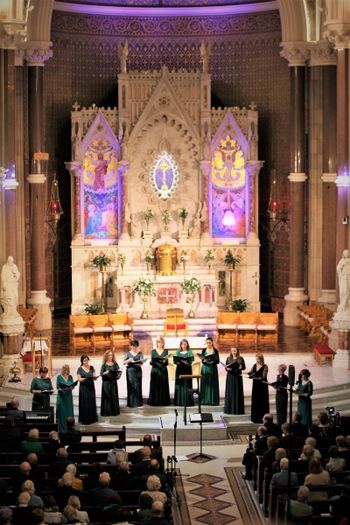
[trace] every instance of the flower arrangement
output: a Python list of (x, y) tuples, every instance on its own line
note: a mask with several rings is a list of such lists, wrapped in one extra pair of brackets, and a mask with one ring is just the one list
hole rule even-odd
[(154, 214), (152, 210), (153, 209), (148, 208), (147, 211), (146, 209), (143, 216), (148, 228), (149, 222), (152, 218), (153, 218)]
[(201, 286), (201, 282), (196, 277), (193, 277), (189, 278), (184, 278), (183, 282), (181, 284), (181, 290), (187, 294), (194, 294), (198, 292), (200, 290)]
[(215, 259), (214, 250), (209, 248), (209, 250), (208, 248), (204, 257), (205, 262), (208, 264), (209, 264)]
[(230, 266), (233, 270), (236, 265), (240, 264), (241, 260), (240, 257), (235, 257), (229, 249), (224, 259), (224, 263), (228, 266)]
[(183, 264), (187, 264), (186, 263), (189, 259), (188, 251), (187, 250), (183, 250), (181, 253), (180, 258), (180, 262), (182, 262)]
[(95, 256), (92, 261), (93, 265), (97, 267), (106, 266), (107, 266), (111, 263), (111, 259), (104, 253), (100, 253), (100, 254)]
[(149, 265), (153, 263), (155, 257), (153, 252), (152, 249), (149, 248), (145, 253), (144, 259), (147, 265)]
[(155, 295), (155, 286), (154, 282), (150, 279), (146, 277), (141, 277), (134, 282), (133, 287), (133, 292), (139, 295), (140, 296), (148, 296)]
[(85, 304), (84, 312), (87, 314), (94, 315), (98, 315), (103, 313), (103, 311), (104, 311), (102, 306), (97, 304)]
[(122, 270), (123, 270), (126, 260), (126, 255), (122, 253), (118, 253), (117, 260), (118, 260), (118, 264), (119, 264)]
[(165, 223), (163, 224), (168, 224), (170, 220), (170, 212), (166, 209), (161, 212), (162, 220)]

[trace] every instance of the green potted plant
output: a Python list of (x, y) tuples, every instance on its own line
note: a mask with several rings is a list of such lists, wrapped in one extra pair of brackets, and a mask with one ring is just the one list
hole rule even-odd
[(164, 226), (164, 231), (168, 231), (168, 227), (170, 220), (170, 212), (166, 209), (161, 212), (161, 215)]
[(149, 228), (149, 221), (153, 218), (154, 214), (152, 210), (153, 209), (148, 208), (144, 213), (144, 219), (146, 223), (146, 227), (148, 231)]
[(122, 271), (122, 273), (124, 268), (126, 260), (126, 255), (122, 253), (118, 253), (117, 259), (118, 261), (118, 265), (120, 265)]
[(98, 304), (85, 304), (84, 312), (87, 314), (94, 315), (98, 315), (103, 313), (104, 311), (102, 306)]
[(179, 211), (179, 218), (181, 219), (182, 223), (182, 229), (184, 229), (185, 223), (185, 221), (188, 216), (188, 211), (184, 208), (180, 208)]
[(189, 278), (184, 278), (183, 282), (181, 284), (181, 288), (183, 292), (187, 294), (188, 298), (188, 302), (190, 303), (190, 310), (188, 314), (189, 317), (191, 318), (195, 317), (195, 313), (193, 309), (193, 305), (196, 294), (198, 293), (201, 287), (201, 282), (195, 277), (191, 277)]
[(224, 261), (225, 265), (231, 267), (232, 270), (234, 270), (236, 265), (239, 265), (241, 261), (240, 257), (235, 257), (232, 253), (229, 249), (224, 259)]
[(141, 277), (135, 281), (133, 285), (133, 292), (137, 294), (140, 298), (143, 303), (143, 310), (141, 314), (141, 318), (144, 319), (149, 318), (146, 309), (146, 304), (149, 297), (156, 294), (155, 289), (155, 285), (153, 281), (147, 277)]
[(248, 300), (246, 299), (239, 298), (232, 300), (229, 304), (229, 308), (231, 311), (238, 312), (243, 312), (247, 310), (248, 306)]
[(95, 256), (92, 261), (93, 265), (99, 268), (101, 272), (106, 271), (106, 267), (111, 264), (111, 260), (109, 256), (108, 256), (104, 253), (99, 253), (101, 254)]
[(208, 248), (204, 257), (204, 259), (208, 266), (209, 274), (211, 271), (212, 262), (213, 262), (215, 258), (214, 251), (213, 249)]

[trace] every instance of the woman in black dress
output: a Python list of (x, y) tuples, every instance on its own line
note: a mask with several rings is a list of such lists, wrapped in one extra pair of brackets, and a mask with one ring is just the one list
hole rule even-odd
[(53, 392), (53, 388), (51, 380), (48, 376), (48, 367), (40, 367), (39, 372), (39, 377), (33, 378), (31, 385), (30, 390), (33, 395), (32, 406), (32, 410), (43, 409), (50, 409), (50, 396)]
[(94, 367), (89, 364), (90, 359), (88, 355), (84, 354), (81, 357), (81, 365), (77, 371), (77, 377), (79, 384), (79, 422), (85, 425), (98, 421), (96, 405), (96, 398), (94, 381), (97, 378)]
[(175, 392), (174, 403), (175, 406), (194, 406), (193, 394), (190, 392), (192, 389), (192, 379), (180, 379), (180, 376), (185, 375), (192, 375), (192, 365), (194, 358), (192, 350), (190, 350), (188, 339), (182, 339), (180, 342), (180, 348), (176, 352), (174, 356), (174, 364), (176, 364)]
[(156, 349), (153, 349), (151, 353), (151, 366), (152, 366), (150, 378), (150, 386), (148, 404), (152, 406), (166, 406), (170, 405), (169, 381), (168, 378), (168, 350), (165, 349), (165, 342), (163, 337), (158, 337), (156, 343)]
[(246, 368), (245, 362), (238, 348), (232, 347), (229, 355), (226, 360), (225, 368), (227, 372), (225, 394), (224, 413), (229, 414), (244, 414), (244, 399), (243, 388), (242, 373)]
[(143, 406), (142, 385), (142, 366), (144, 361), (142, 352), (138, 348), (140, 343), (136, 340), (131, 341), (129, 350), (126, 354), (123, 363), (126, 367), (127, 393), (127, 406), (131, 408)]
[(100, 372), (102, 379), (101, 411), (101, 416), (114, 416), (120, 414), (118, 390), (118, 383), (117, 385), (118, 374), (120, 370), (119, 366), (116, 361), (114, 353), (110, 350), (109, 350), (104, 353), (103, 362)]
[(265, 414), (269, 413), (269, 396), (267, 380), (268, 371), (268, 367), (265, 363), (263, 354), (260, 353), (256, 355), (256, 362), (248, 373), (249, 378), (251, 378), (253, 382), (252, 387), (251, 414), (251, 420), (255, 423), (262, 423), (263, 417)]
[(285, 364), (280, 364), (278, 368), (278, 374), (276, 380), (272, 385), (276, 390), (276, 403), (277, 425), (281, 426), (281, 425), (287, 421), (288, 392), (287, 387), (288, 387), (289, 379), (287, 375), (285, 374), (287, 367)]

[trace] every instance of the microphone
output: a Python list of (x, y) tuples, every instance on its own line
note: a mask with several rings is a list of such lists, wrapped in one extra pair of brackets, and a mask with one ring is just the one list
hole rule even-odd
[(178, 411), (179, 410), (175, 409), (175, 414), (177, 418), (178, 416)]

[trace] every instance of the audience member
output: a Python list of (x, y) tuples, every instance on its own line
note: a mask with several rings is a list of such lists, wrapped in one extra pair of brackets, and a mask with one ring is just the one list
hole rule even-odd
[(76, 515), (79, 521), (79, 522), (88, 524), (90, 522), (88, 513), (86, 511), (82, 511), (81, 508), (81, 503), (79, 497), (73, 495), (69, 497), (67, 504), (68, 505), (72, 506), (76, 511)]
[(129, 463), (127, 461), (123, 461), (119, 463), (113, 476), (111, 480), (111, 484), (110, 485), (112, 489), (117, 490), (136, 490), (139, 486), (137, 480), (131, 475)]
[(287, 457), (287, 453), (285, 449), (281, 447), (280, 447), (276, 449), (275, 454), (275, 459), (273, 463), (272, 464), (272, 470), (275, 474), (276, 473), (280, 471), (280, 462), (282, 458), (286, 458)]
[(31, 514), (33, 509), (29, 506), (29, 502), (31, 498), (30, 492), (21, 492), (17, 498), (17, 504), (12, 520), (14, 525), (22, 525), (31, 522)]
[(119, 453), (119, 458), (121, 457), (120, 455), (121, 453), (123, 457), (122, 461), (128, 461), (128, 454), (126, 450), (125, 451), (125, 446), (124, 442), (120, 439), (119, 439), (115, 441), (114, 446), (108, 453), (107, 458), (107, 463), (109, 463), (113, 465), (116, 465), (116, 454)]
[(113, 523), (118, 523), (128, 521), (133, 519), (133, 516), (131, 512), (123, 507), (121, 498), (116, 491), (111, 498), (109, 504), (103, 507), (102, 512), (103, 522), (107, 521)]
[(292, 426), (291, 431), (293, 436), (296, 436), (301, 437), (305, 439), (307, 437), (308, 433), (308, 429), (306, 425), (302, 424), (302, 415), (298, 412), (294, 412), (292, 418)]
[(44, 510), (40, 508), (35, 508), (34, 510), (33, 508), (31, 519), (31, 524), (34, 525), (46, 525), (44, 521)]
[(53, 495), (47, 495), (44, 499), (44, 520), (45, 524), (49, 525), (54, 524), (59, 524), (66, 523), (62, 513), (60, 512), (55, 499)]
[(272, 436), (281, 437), (282, 435), (282, 431), (280, 426), (273, 422), (273, 415), (270, 413), (264, 415), (263, 420), (263, 425), (266, 427), (268, 436)]
[(256, 455), (259, 456), (263, 455), (267, 450), (268, 449), (267, 442), (268, 435), (266, 427), (262, 425), (258, 425), (256, 433), (256, 437), (254, 445), (254, 450)]
[(0, 507), (0, 525), (11, 525), (11, 524), (13, 513), (10, 507), (1, 506), (3, 507)]
[(34, 507), (43, 507), (44, 505), (43, 501), (41, 497), (35, 494), (35, 486), (32, 480), (26, 480), (22, 485), (22, 491), (28, 492), (30, 495), (29, 506)]
[[(323, 469), (321, 462), (317, 459), (311, 459), (309, 466), (309, 474), (305, 477), (304, 484), (308, 487), (313, 487), (308, 498), (309, 501), (320, 501), (328, 499), (328, 494), (326, 489), (321, 490), (321, 487), (329, 485), (330, 481), (330, 476), (328, 472)], [(316, 487), (320, 487), (320, 490), (312, 490)]]
[(69, 524), (75, 524), (80, 525), (81, 523), (78, 518), (77, 515), (77, 511), (75, 508), (70, 505), (66, 505), (63, 510), (63, 514), (66, 520), (66, 523)]
[(170, 525), (170, 521), (164, 517), (164, 504), (160, 501), (154, 501), (152, 505), (151, 515), (151, 519), (145, 522), (145, 525)]
[(28, 461), (23, 461), (19, 466), (19, 473), (15, 475), (14, 476), (12, 480), (12, 486), (14, 494), (17, 495), (22, 491), (22, 484), (27, 480), (32, 479), (31, 474), (31, 466)]
[(66, 418), (67, 430), (59, 434), (60, 439), (63, 445), (68, 445), (68, 452), (80, 452), (80, 448), (79, 443), (81, 442), (82, 436), (81, 432), (75, 428), (75, 418), (70, 416)]
[(66, 471), (66, 468), (71, 462), (68, 457), (68, 453), (66, 449), (64, 447), (60, 447), (57, 451), (56, 456), (57, 459), (52, 462), (50, 469), (50, 477), (55, 477), (59, 478), (63, 476), (63, 475)]
[(156, 475), (153, 475), (148, 477), (146, 485), (147, 486), (147, 490), (142, 492), (141, 494), (148, 494), (152, 497), (153, 501), (161, 501), (164, 505), (167, 501), (167, 497), (165, 493), (160, 490), (161, 488), (161, 483), (159, 479)]
[(73, 480), (74, 476), (69, 472), (65, 472), (62, 477), (62, 482), (58, 484), (58, 485), (54, 492), (55, 497), (60, 510), (62, 510), (67, 504), (69, 497), (73, 495), (79, 496), (81, 493), (81, 491), (75, 490), (72, 485), (73, 485)]
[(73, 489), (80, 491), (83, 491), (83, 481), (76, 476), (77, 472), (77, 467), (73, 464), (72, 463), (68, 465), (67, 464), (66, 471), (67, 472), (71, 473), (73, 477), (72, 480), (72, 485)]
[(331, 514), (338, 517), (342, 517), (350, 518), (350, 484), (344, 484), (342, 490), (341, 496), (330, 503), (331, 509)]
[(279, 487), (288, 486), (288, 480), (290, 479), (290, 486), (298, 486), (298, 478), (296, 472), (290, 472), (290, 477), (289, 479), (289, 474), (288, 470), (289, 466), (289, 459), (285, 457), (280, 459), (280, 472), (275, 473), (272, 477), (270, 484), (270, 488), (274, 488)]
[(53, 431), (49, 432), (49, 438), (48, 442), (45, 447), (45, 452), (49, 454), (56, 455), (57, 451), (61, 446), (62, 448), (62, 443), (60, 442), (59, 435), (57, 431), (53, 430)]
[(110, 475), (106, 472), (102, 472), (99, 476), (98, 486), (94, 488), (90, 491), (91, 497), (91, 505), (97, 505), (101, 507), (108, 505), (115, 495), (115, 491), (109, 486), (111, 481)]
[(28, 431), (27, 439), (24, 439), (21, 444), (21, 448), (23, 452), (28, 453), (30, 452), (41, 453), (43, 452), (43, 446), (41, 442), (39, 440), (39, 430), (35, 428), (33, 428)]
[(140, 494), (139, 500), (139, 504), (140, 510), (137, 511), (136, 514), (137, 521), (144, 522), (152, 518), (152, 511), (153, 499), (148, 493), (144, 492)]
[(311, 518), (313, 514), (313, 510), (312, 506), (308, 505), (307, 502), (309, 497), (310, 491), (307, 487), (303, 485), (299, 489), (297, 493), (297, 500), (290, 500), (286, 504), (286, 511), (288, 522), (291, 521), (300, 523), (301, 520), (304, 524), (307, 518)]
[(134, 463), (132, 467), (132, 471), (133, 475), (137, 476), (141, 476), (147, 474), (148, 468), (149, 463), (151, 459), (152, 449), (148, 446), (144, 446), (140, 451), (140, 461)]
[(344, 470), (345, 470), (345, 459), (340, 457), (338, 449), (336, 445), (331, 445), (328, 450), (329, 460), (327, 464), (326, 462), (325, 468), (328, 472), (333, 473), (340, 472)]

